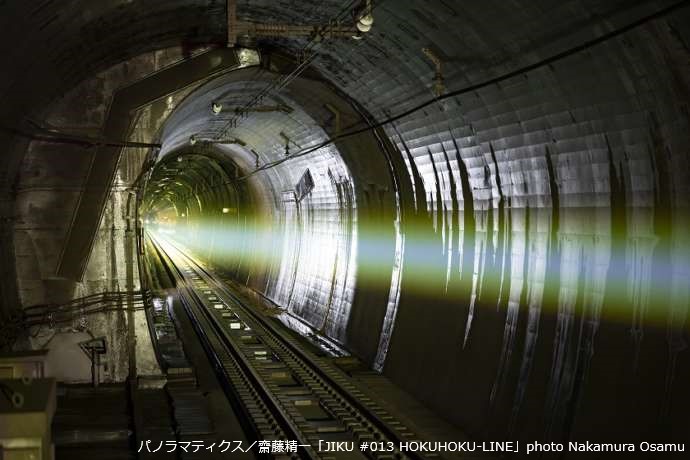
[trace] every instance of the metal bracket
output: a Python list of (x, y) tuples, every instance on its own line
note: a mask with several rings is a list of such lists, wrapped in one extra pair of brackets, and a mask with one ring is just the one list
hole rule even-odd
[(424, 47), (426, 48), (422, 48), (422, 52), (426, 55), (433, 64), (435, 68), (435, 75), (433, 81), (433, 90), (437, 97), (441, 96), (445, 92), (445, 88), (442, 70), (442, 63), (439, 57), (429, 48)]
[(327, 103), (323, 106), (328, 110), (334, 115), (335, 133), (336, 136), (339, 136), (341, 132), (341, 111), (336, 108), (329, 103)]
[(94, 387), (98, 387), (100, 378), (99, 374), (100, 372), (100, 356), (106, 353), (106, 341), (105, 337), (101, 337), (81, 342), (79, 344), (80, 349), (84, 352), (91, 361), (92, 383)]

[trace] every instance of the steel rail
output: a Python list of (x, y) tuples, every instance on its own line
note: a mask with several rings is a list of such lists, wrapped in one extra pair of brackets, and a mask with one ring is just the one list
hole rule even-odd
[[(263, 347), (278, 359), (278, 367), (286, 370), (310, 392), (303, 399), (316, 399), (319, 405), (341, 429), (338, 433), (348, 433), (359, 450), (359, 442), (365, 441), (385, 446), (395, 446), (389, 450), (360, 452), (373, 459), (412, 459), (419, 460), (438, 456), (434, 455), (423, 456), (418, 452), (399, 452), (400, 442), (415, 440), (414, 433), (361, 391), (342, 370), (335, 367), (329, 360), (320, 358), (308, 351), (295, 339), (247, 305), (211, 273), (167, 238), (165, 243), (177, 253), (177, 257), (168, 256), (172, 262), (183, 267), (180, 273), (188, 285), (191, 280), (195, 290), (200, 290), (228, 307), (229, 311), (238, 313), (238, 317), (259, 340), (255, 342), (258, 348)], [(251, 373), (265, 392), (271, 394), (271, 400), (284, 418), (298, 420), (292, 426), (302, 434), (298, 439), (306, 439), (307, 444), (315, 442), (321, 432), (316, 431), (286, 407), (287, 398), (272, 395), (281, 391), (276, 385), (271, 385), (265, 369), (260, 369), (245, 359), (243, 363), (251, 369)], [(241, 355), (246, 355), (247, 349), (233, 344), (233, 338), (225, 329), (217, 309), (202, 309), (218, 335), (224, 336), (229, 346), (234, 348)]]
[[(285, 440), (300, 439), (299, 432), (282, 413), (251, 367), (233, 344), (228, 341), (223, 332), (209, 316), (203, 301), (195, 291), (189, 287), (185, 274), (155, 239), (150, 237), (150, 241), (154, 247), (161, 262), (175, 284), (182, 304), (203, 347), (210, 359), (221, 384), (234, 410), (243, 416), (244, 428), (251, 439), (255, 441), (280, 439)], [(301, 447), (296, 454), (281, 457), (259, 456), (259, 458), (275, 458), (317, 460), (319, 457)]]

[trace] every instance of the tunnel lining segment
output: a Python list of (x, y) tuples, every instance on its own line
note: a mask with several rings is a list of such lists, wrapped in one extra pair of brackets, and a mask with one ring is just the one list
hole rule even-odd
[[(219, 49), (207, 52), (155, 73), (138, 82), (119, 90), (114, 94), (106, 122), (103, 129), (103, 136), (110, 139), (124, 139), (133, 121), (133, 111), (162, 97), (226, 71), (233, 70), (241, 64), (234, 49)], [(80, 280), (83, 276), (112, 183), (120, 156), (121, 148), (110, 146), (101, 146), (94, 152), (89, 172), (83, 187), (92, 193), (82, 193), (69, 229), (67, 240), (62, 249), (57, 271), (58, 276), (70, 279)]]

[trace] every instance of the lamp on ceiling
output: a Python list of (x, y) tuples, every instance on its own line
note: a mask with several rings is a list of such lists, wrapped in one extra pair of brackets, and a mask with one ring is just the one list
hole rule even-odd
[(370, 31), (372, 27), (374, 22), (374, 18), (372, 12), (371, 0), (367, 0), (365, 6), (362, 11), (358, 14), (356, 24), (357, 34), (351, 37), (358, 40), (362, 38), (361, 34), (366, 33)]

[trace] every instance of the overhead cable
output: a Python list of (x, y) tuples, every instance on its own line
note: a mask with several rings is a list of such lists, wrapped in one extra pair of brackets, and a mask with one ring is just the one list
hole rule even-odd
[(441, 101), (453, 98), (483, 89), (529, 72), (549, 65), (586, 50), (617, 37), (651, 21), (658, 19), (690, 5), (690, 0), (682, 0), (620, 28), (612, 31), (539, 61), (482, 82), (449, 92), (419, 104), (405, 111), (362, 128), (348, 131), (330, 138), (312, 147), (306, 148), (287, 157), (265, 164), (243, 176), (237, 178), (237, 180), (244, 180), (258, 173), (272, 168), (292, 159), (307, 155), (316, 151), (337, 141), (378, 129), (407, 117)]

